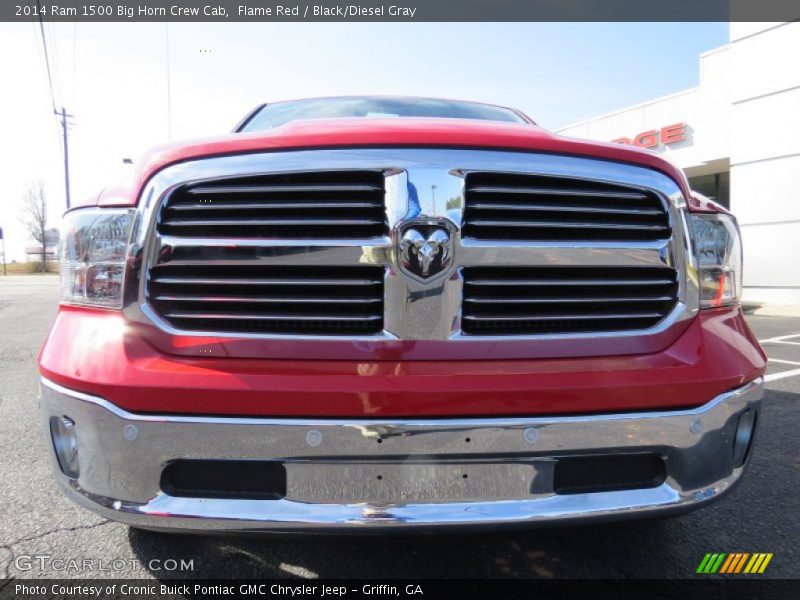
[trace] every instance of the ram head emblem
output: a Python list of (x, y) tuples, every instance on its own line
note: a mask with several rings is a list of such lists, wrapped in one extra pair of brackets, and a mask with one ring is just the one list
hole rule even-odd
[(405, 231), (400, 241), (400, 253), (402, 266), (411, 273), (422, 278), (428, 278), (438, 274), (447, 267), (452, 251), (452, 244), (450, 236), (447, 230), (443, 228), (428, 228), (427, 235), (423, 234), (417, 229), (412, 228)]

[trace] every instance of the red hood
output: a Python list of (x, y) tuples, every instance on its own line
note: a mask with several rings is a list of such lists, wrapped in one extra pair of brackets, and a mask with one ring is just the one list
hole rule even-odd
[(353, 118), (294, 122), (270, 131), (231, 134), (220, 137), (177, 143), (152, 149), (140, 160), (135, 178), (135, 188), (124, 193), (118, 188), (108, 190), (96, 197), (96, 203), (103, 206), (135, 204), (142, 188), (151, 176), (168, 165), (199, 158), (230, 154), (289, 149), (310, 149), (340, 147), (424, 146), (486, 148), (552, 153), (595, 158), (636, 164), (661, 171), (676, 181), (693, 210), (709, 210), (691, 196), (687, 182), (681, 170), (652, 152), (618, 144), (598, 142), (555, 135), (535, 125), (452, 119), (397, 119)]

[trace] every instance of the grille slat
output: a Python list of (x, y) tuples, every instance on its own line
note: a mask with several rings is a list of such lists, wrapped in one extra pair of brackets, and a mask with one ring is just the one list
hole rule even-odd
[(384, 180), (382, 171), (338, 170), (283, 173), (230, 178), (178, 187), (167, 199), (160, 211), (157, 228), (161, 235), (181, 238), (248, 239), (364, 239), (386, 236), (388, 232), (385, 204)]
[(319, 208), (349, 208), (353, 209), (368, 208), (375, 208), (377, 204), (366, 202), (344, 202), (340, 201), (298, 202), (283, 201), (269, 202), (254, 201), (245, 203), (205, 204), (199, 203), (171, 206), (168, 210), (177, 212), (186, 211), (238, 211), (279, 210), (301, 210)]
[(672, 235), (669, 215), (662, 200), (652, 191), (614, 184), (560, 177), (488, 172), (473, 172), (466, 176), (463, 237), (486, 240), (549, 241), (608, 241), (623, 242), (667, 239)]
[(469, 223), (474, 227), (499, 228), (518, 228), (533, 229), (548, 228), (571, 229), (615, 230), (636, 231), (660, 231), (664, 228), (659, 225), (605, 223), (600, 221), (588, 222), (582, 222), (574, 220), (532, 221), (474, 219)]
[(671, 296), (656, 296), (652, 297), (622, 298), (605, 297), (571, 298), (567, 297), (553, 298), (465, 298), (465, 302), (484, 304), (544, 304), (557, 302), (570, 304), (577, 303), (590, 303), (599, 302), (618, 303), (641, 302), (655, 302), (672, 300)]
[[(329, 193), (334, 192), (378, 192), (384, 190), (381, 185), (333, 184), (326, 185), (247, 185), (237, 186), (233, 185), (221, 186), (200, 186), (188, 189), (187, 193), (191, 195), (228, 194), (255, 194), (315, 192)], [(314, 175), (319, 175), (319, 172), (314, 172)]]
[(489, 209), (513, 211), (528, 211), (584, 213), (619, 215), (631, 214), (644, 215), (660, 215), (662, 212), (656, 209), (638, 208), (620, 208), (600, 207), (578, 206), (535, 204), (524, 202), (512, 204), (507, 203), (481, 202), (473, 202), (470, 206), (475, 209)]
[(222, 333), (260, 333), (334, 335), (369, 335), (381, 333), (383, 326), (383, 268), (374, 266), (330, 267), (311, 266), (215, 265), (178, 265), (164, 264), (152, 267), (148, 290), (148, 299), (157, 312), (175, 328), (190, 331), (212, 331)]
[(630, 312), (622, 314), (586, 313), (554, 314), (543, 315), (527, 314), (510, 316), (496, 315), (477, 316), (473, 315), (464, 316), (464, 320), (473, 321), (493, 322), (498, 321), (549, 321), (572, 320), (590, 320), (613, 319), (637, 319), (644, 318), (648, 319), (653, 318), (660, 317), (660, 314), (656, 312)]
[(584, 280), (566, 278), (562, 280), (556, 279), (534, 279), (526, 278), (517, 280), (509, 279), (488, 279), (485, 278), (472, 281), (469, 283), (474, 286), (562, 286), (630, 286), (653, 285), (665, 285), (673, 283), (674, 280), (665, 278), (633, 280), (621, 279), (594, 279), (588, 278)]
[(666, 317), (676, 306), (678, 287), (676, 271), (667, 267), (571, 267), (467, 267), (462, 272), (464, 280), (462, 323), (464, 333), (471, 335), (499, 335), (503, 336), (568, 333), (588, 333), (643, 329), (652, 327)]
[(351, 286), (374, 285), (382, 283), (380, 279), (331, 279), (319, 278), (315, 279), (299, 278), (275, 278), (263, 277), (247, 278), (235, 277), (230, 279), (218, 277), (214, 278), (206, 277), (173, 277), (161, 275), (155, 275), (152, 279), (153, 283), (181, 285), (218, 285), (229, 286), (252, 285), (259, 286), (282, 285), (293, 286), (297, 285), (304, 286)]
[(624, 191), (616, 191), (612, 193), (606, 190), (588, 189), (574, 189), (554, 187), (501, 186), (483, 186), (477, 185), (469, 188), (472, 193), (499, 194), (514, 194), (564, 196), (586, 197), (623, 198), (629, 199), (644, 200), (648, 198), (646, 194), (638, 192)]
[(163, 302), (171, 301), (176, 302), (239, 303), (270, 303), (277, 304), (286, 303), (319, 304), (336, 303), (340, 304), (357, 303), (368, 304), (382, 302), (377, 298), (360, 298), (356, 297), (338, 298), (333, 297), (317, 298), (289, 297), (249, 297), (243, 296), (239, 297), (235, 296), (204, 296), (170, 295), (160, 295), (154, 299)]
[(250, 320), (283, 321), (291, 320), (298, 321), (375, 321), (383, 318), (379, 315), (357, 316), (336, 316), (317, 314), (319, 315), (300, 315), (292, 313), (284, 313), (264, 314), (254, 313), (250, 314), (228, 313), (166, 313), (166, 318), (181, 319), (240, 320), (246, 321)]
[(269, 227), (292, 226), (323, 227), (348, 226), (365, 226), (379, 225), (383, 221), (376, 219), (315, 219), (311, 218), (303, 219), (264, 219), (250, 218), (245, 219), (183, 220), (171, 220), (170, 227), (205, 227), (226, 226), (245, 227), (254, 226)]

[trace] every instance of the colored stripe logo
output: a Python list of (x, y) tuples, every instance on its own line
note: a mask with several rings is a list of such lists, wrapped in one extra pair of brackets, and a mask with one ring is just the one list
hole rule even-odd
[(763, 574), (767, 566), (773, 557), (773, 553), (751, 553), (741, 552), (739, 553), (707, 553), (702, 560), (696, 571), (697, 574)]

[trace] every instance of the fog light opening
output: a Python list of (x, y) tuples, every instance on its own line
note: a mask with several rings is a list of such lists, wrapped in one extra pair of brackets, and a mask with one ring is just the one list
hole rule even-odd
[(62, 472), (68, 477), (72, 479), (77, 479), (79, 475), (78, 448), (78, 443), (75, 431), (75, 422), (65, 416), (58, 417), (54, 416), (50, 418), (50, 430), (54, 448), (59, 466)]
[(754, 435), (757, 418), (757, 412), (753, 409), (746, 409), (740, 416), (737, 424), (733, 448), (733, 462), (735, 467), (740, 467), (744, 465), (749, 456)]

